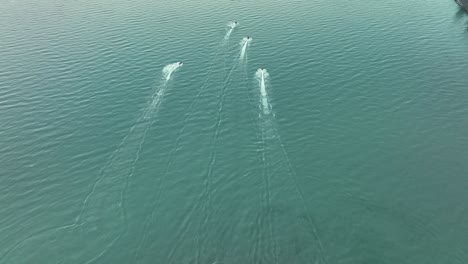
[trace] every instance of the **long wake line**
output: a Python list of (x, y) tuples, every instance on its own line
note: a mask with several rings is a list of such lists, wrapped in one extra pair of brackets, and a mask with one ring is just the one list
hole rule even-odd
[(242, 63), (245, 60), (246, 56), (247, 47), (249, 46), (252, 40), (253, 39), (249, 36), (248, 36), (244, 38), (243, 38), (241, 42), (240, 41), (241, 48), (240, 59)]
[(211, 152), (209, 165), (206, 177), (204, 184), (204, 189), (200, 197), (202, 199), (205, 201), (201, 209), (204, 216), (202, 221), (200, 221), (197, 238), (198, 238), (197, 256), (196, 256), (198, 264), (200, 261), (201, 253), (201, 249), (202, 245), (199, 239), (201, 237), (202, 229), (202, 225), (207, 223), (208, 219), (207, 207), (209, 206), (211, 200), (210, 189), (213, 173), (214, 167), (216, 163), (216, 155), (221, 123), (221, 114), (223, 110), (226, 95), (229, 82), (230, 82), (232, 75), (238, 64), (240, 64), (244, 62), (246, 55), (246, 51), (252, 39), (250, 37), (246, 37), (242, 39), (241, 44), (241, 48), (239, 52), (235, 58), (234, 64), (231, 68), (222, 87), (221, 92), (221, 97), (218, 103), (218, 110), (217, 114), (215, 130), (211, 144), (212, 148)]
[[(174, 72), (183, 65), (179, 62), (165, 66), (162, 71), (163, 77), (160, 84), (155, 90), (149, 103), (145, 108), (140, 116), (110, 156), (108, 161), (100, 171), (99, 176), (93, 184), (91, 189), (82, 202), (80, 211), (72, 224), (39, 232), (21, 241), (8, 250), (0, 259), (0, 263), (8, 258), (16, 249), (26, 247), (31, 240), (41, 239), (48, 239), (43, 235), (50, 235), (59, 238), (59, 241), (53, 240), (58, 244), (47, 248), (65, 247), (73, 243), (73, 239), (79, 239), (75, 232), (79, 231), (89, 235), (96, 235), (102, 232), (106, 233), (127, 224), (124, 201), (124, 195), (130, 180), (134, 173), (136, 164), (139, 158), (146, 136), (154, 121), (149, 119), (157, 115), (168, 84)], [(88, 242), (83, 240), (77, 241), (77, 244), (86, 243), (81, 246), (86, 253), (81, 258), (80, 263), (92, 263), (105, 254), (121, 237), (123, 232), (115, 237), (102, 236), (90, 237)], [(58, 236), (57, 232), (70, 230)], [(23, 258), (27, 256), (18, 255)], [(76, 230), (79, 226), (82, 229)]]
[(138, 263), (140, 260), (140, 253), (147, 239), (147, 231), (149, 228), (151, 223), (154, 222), (155, 214), (160, 203), (162, 195), (165, 192), (166, 178), (173, 165), (176, 156), (180, 148), (181, 141), (185, 131), (187, 125), (193, 114), (193, 109), (198, 101), (199, 97), (206, 87), (211, 76), (214, 66), (216, 60), (220, 54), (222, 49), (229, 41), (231, 35), (234, 30), (239, 24), (236, 22), (230, 22), (227, 26), (227, 31), (223, 39), (218, 46), (217, 50), (211, 62), (205, 78), (194, 99), (185, 113), (182, 126), (178, 133), (176, 140), (172, 149), (169, 155), (169, 159), (164, 169), (163, 174), (160, 181), (161, 188), (157, 195), (154, 203), (152, 207), (150, 217), (146, 218), (143, 228), (143, 234), (138, 244), (134, 259)]
[[(265, 148), (267, 140), (276, 140), (281, 148), (282, 154), (289, 172), (288, 174), (292, 180), (295, 188), (302, 201), (305, 212), (308, 212), (306, 204), (305, 196), (297, 181), (297, 175), (292, 165), (286, 150), (280, 136), (274, 123), (274, 117), (269, 100), (266, 85), (269, 75), (266, 69), (261, 68), (257, 70), (255, 75), (259, 83), (260, 95), (260, 108), (262, 111), (262, 121), (263, 125), (262, 132), (262, 145), (264, 146), (262, 152), (262, 159), (265, 164), (266, 159), (265, 154), (266, 148)], [(316, 227), (313, 222), (314, 222), (309, 213), (307, 213), (308, 222), (312, 231), (313, 235), (317, 241), (321, 257), (324, 263), (328, 263), (324, 248)]]
[[(149, 105), (143, 112), (144, 113), (131, 128), (128, 133), (121, 142), (117, 148), (112, 154), (108, 164), (101, 170), (101, 177), (97, 180), (93, 186), (92, 190), (86, 197), (82, 205), (80, 213), (75, 222), (76, 225), (80, 220), (88, 202), (95, 192), (96, 188), (102, 180), (106, 175), (105, 171), (111, 167), (114, 161), (114, 157), (118, 154), (122, 147), (127, 141), (127, 140), (132, 134), (138, 126), (142, 126), (146, 129), (144, 129), (143, 137), (140, 142), (138, 150), (135, 155), (136, 159), (139, 157), (139, 154), (147, 133), (152, 123), (147, 123), (142, 119), (147, 119), (158, 113), (161, 102), (166, 90), (169, 81), (172, 75), (178, 68), (182, 66), (182, 62), (178, 62), (176, 63), (170, 64), (164, 67), (162, 71), (164, 79), (161, 85), (156, 90)], [(142, 135), (137, 133), (136, 138)], [(136, 164), (134, 160), (133, 165)], [(132, 167), (133, 172), (134, 167)]]

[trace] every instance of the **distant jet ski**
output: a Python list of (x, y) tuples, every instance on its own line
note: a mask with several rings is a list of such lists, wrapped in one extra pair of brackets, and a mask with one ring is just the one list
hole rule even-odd
[(247, 36), (247, 39), (250, 39), (250, 36)]
[(238, 24), (238, 22), (236, 21), (234, 21), (234, 24)]
[(179, 63), (179, 66), (182, 66), (183, 64), (183, 62), (181, 60)]

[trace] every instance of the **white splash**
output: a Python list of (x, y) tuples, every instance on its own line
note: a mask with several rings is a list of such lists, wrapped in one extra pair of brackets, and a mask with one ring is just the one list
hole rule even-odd
[(256, 75), (257, 80), (259, 81), (260, 91), (261, 108), (262, 108), (264, 114), (270, 114), (271, 111), (267, 93), (266, 88), (266, 82), (269, 75), (266, 69), (261, 68), (257, 70)]
[(229, 40), (230, 37), (234, 29), (238, 26), (238, 22), (236, 21), (228, 23), (227, 28), (227, 32), (224, 38), (225, 41)]
[(245, 37), (241, 40), (240, 45), (242, 46), (240, 55), (240, 59), (243, 60), (245, 57), (246, 50), (247, 48), (250, 44), (252, 40), (252, 38), (250, 37)]
[(144, 112), (144, 119), (146, 119), (150, 118), (154, 114), (158, 112), (161, 101), (165, 94), (167, 85), (168, 85), (169, 81), (171, 78), (173, 73), (182, 66), (183, 66), (183, 62), (177, 62), (165, 66), (162, 71), (162, 75), (164, 79), (163, 79), (161, 84), (155, 91), (152, 97), (152, 99), (148, 107)]
[(184, 64), (181, 62), (177, 62), (168, 65), (164, 67), (162, 71), (163, 73), (163, 75), (166, 81), (170, 80), (172, 73), (182, 66)]

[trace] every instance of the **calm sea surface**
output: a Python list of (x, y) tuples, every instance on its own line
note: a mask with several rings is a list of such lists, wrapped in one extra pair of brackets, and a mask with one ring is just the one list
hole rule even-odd
[[(452, 0), (407, 1), (359, 0), (342, 1), (214, 0), (136, 0), (3, 0), (0, 9), (0, 264), (170, 263), (223, 264), (255, 263), (272, 264), (468, 264), (468, 18)], [(256, 72), (259, 67), (265, 68), (263, 80)], [(252, 38), (248, 44), (239, 44), (246, 35)], [(234, 20), (240, 23), (233, 29), (227, 25)]]

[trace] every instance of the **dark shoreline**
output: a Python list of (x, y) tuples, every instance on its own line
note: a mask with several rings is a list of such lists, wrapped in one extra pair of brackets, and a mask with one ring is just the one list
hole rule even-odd
[(466, 11), (468, 11), (468, 0), (455, 0), (456, 3), (462, 8)]

